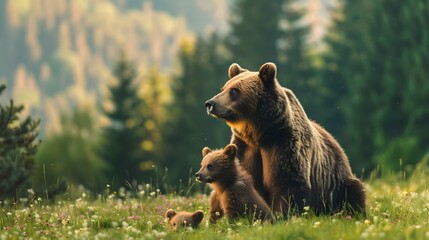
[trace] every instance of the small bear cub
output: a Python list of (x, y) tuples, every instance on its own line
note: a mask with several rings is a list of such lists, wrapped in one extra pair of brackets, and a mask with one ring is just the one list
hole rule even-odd
[(254, 187), (252, 177), (241, 166), (237, 158), (237, 145), (231, 144), (222, 149), (218, 150), (212, 150), (205, 146), (202, 151), (203, 159), (201, 163), (201, 168), (195, 175), (197, 181), (204, 183), (209, 183), (212, 189), (210, 207), (210, 222), (214, 223), (224, 215), (232, 222), (238, 218), (246, 216), (250, 223), (257, 219), (261, 219), (263, 221), (272, 220), (272, 215), (267, 204), (257, 192)]
[(204, 216), (204, 215), (203, 211), (199, 210), (195, 211), (194, 213), (188, 212), (177, 212), (172, 209), (170, 209), (166, 211), (165, 215), (168, 219), (168, 221), (174, 231), (176, 231), (182, 228), (191, 227), (196, 229), (201, 222)]

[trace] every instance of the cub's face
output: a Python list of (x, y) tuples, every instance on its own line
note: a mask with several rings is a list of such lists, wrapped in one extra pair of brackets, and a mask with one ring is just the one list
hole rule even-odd
[(272, 63), (267, 63), (262, 66), (258, 72), (251, 72), (245, 69), (241, 68), (238, 64), (234, 63), (229, 67), (229, 74), (230, 80), (226, 82), (219, 94), (208, 100), (205, 104), (207, 113), (213, 117), (222, 118), (231, 123), (250, 118), (254, 120), (258, 104), (268, 90), (276, 84), (276, 66)]
[(172, 209), (170, 209), (166, 211), (165, 215), (168, 219), (168, 221), (173, 230), (176, 231), (182, 228), (191, 227), (196, 229), (201, 222), (204, 216), (204, 215), (203, 211), (199, 210), (194, 212), (195, 213), (189, 212), (177, 212)]
[(224, 175), (227, 170), (233, 168), (237, 150), (236, 145), (231, 144), (220, 150), (212, 150), (207, 147), (203, 148), (202, 152), (203, 158), (200, 169), (195, 175), (197, 181), (204, 183), (210, 183), (217, 182), (224, 178)]

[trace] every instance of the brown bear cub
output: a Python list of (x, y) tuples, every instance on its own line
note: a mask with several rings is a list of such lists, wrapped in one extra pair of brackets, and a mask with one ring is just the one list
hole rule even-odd
[(250, 223), (257, 219), (266, 220), (271, 220), (271, 213), (269, 207), (255, 189), (253, 185), (253, 179), (240, 165), (236, 157), (237, 149), (235, 145), (231, 144), (220, 150), (212, 150), (206, 147), (202, 151), (203, 159), (201, 164), (201, 168), (195, 175), (197, 180), (203, 183), (210, 183), (212, 190), (210, 208), (210, 222), (214, 223), (220, 218), (225, 215), (231, 223), (241, 217), (247, 217)]
[(238, 148), (237, 156), (245, 170), (253, 177), (255, 187), (271, 207), (274, 212), (282, 212), (285, 216), (289, 215), (292, 208), (302, 212), (304, 206), (309, 206), (317, 213), (334, 213), (345, 209), (358, 214), (365, 213), (365, 193), (363, 183), (352, 174), (348, 158), (339, 144), (324, 128), (308, 118), (300, 103), (292, 91), (281, 86), (277, 80), (277, 69), (275, 64), (271, 63), (263, 64), (258, 72), (252, 72), (242, 68), (237, 64), (232, 64), (229, 69), (229, 79), (223, 87), (221, 92), (205, 103), (208, 115), (224, 119), (231, 128), (233, 135), (231, 140)]
[(175, 231), (179, 229), (188, 227), (197, 228), (198, 226), (201, 222), (204, 216), (204, 215), (203, 211), (199, 210), (195, 211), (194, 213), (188, 212), (177, 212), (172, 209), (170, 209), (166, 211), (165, 215), (168, 219), (168, 221), (173, 230)]

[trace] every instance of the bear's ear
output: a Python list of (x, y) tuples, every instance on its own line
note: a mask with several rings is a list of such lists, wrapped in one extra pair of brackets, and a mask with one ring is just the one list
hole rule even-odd
[(230, 79), (240, 74), (241, 73), (246, 71), (246, 69), (241, 68), (237, 63), (233, 63), (229, 68), (228, 73), (228, 75)]
[(228, 145), (223, 149), (223, 153), (229, 157), (230, 158), (234, 159), (237, 153), (237, 146), (234, 144), (230, 144)]
[(265, 85), (271, 85), (274, 81), (276, 79), (277, 69), (275, 64), (270, 62), (263, 64), (259, 70), (259, 76)]
[(204, 157), (211, 152), (213, 151), (210, 149), (211, 148), (205, 147), (202, 149), (202, 156)]
[(166, 217), (170, 220), (178, 213), (174, 210), (172, 209), (170, 209), (166, 211), (165, 216)]
[(199, 224), (202, 220), (204, 217), (204, 212), (201, 210), (197, 210), (197, 211), (193, 213), (192, 218), (195, 224)]

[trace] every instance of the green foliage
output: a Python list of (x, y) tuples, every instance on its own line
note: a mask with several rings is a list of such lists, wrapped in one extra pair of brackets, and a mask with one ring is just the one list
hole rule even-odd
[(165, 106), (171, 102), (170, 77), (164, 74), (156, 67), (152, 67), (145, 78), (141, 81), (138, 94), (141, 101), (139, 109), (139, 116), (137, 116), (138, 121), (141, 126), (139, 134), (141, 137), (141, 146), (143, 153), (142, 160), (140, 166), (141, 169), (145, 174), (144, 178), (140, 178), (146, 182), (151, 182), (153, 176), (149, 173), (153, 173), (155, 169), (162, 166), (158, 165), (157, 164), (162, 154), (162, 150), (161, 146), (162, 140), (162, 134), (161, 130), (166, 122), (170, 117)]
[[(3, 199), (7, 197), (16, 197), (20, 195), (20, 188), (24, 187), (28, 187), (30, 176), (33, 170), (34, 160), (34, 155), (36, 154), (39, 144), (36, 140), (38, 133), (37, 127), (39, 126), (41, 120), (34, 120), (30, 117), (28, 117), (22, 121), (19, 120), (19, 114), (23, 111), (23, 106), (15, 106), (13, 100), (10, 100), (10, 105), (0, 105), (0, 191), (0, 199)], [(0, 95), (2, 94), (6, 87), (5, 85), (0, 85)]]
[(232, 10), (233, 15), (231, 15), (230, 24), (231, 32), (228, 38), (228, 45), (233, 57), (232, 61), (239, 63), (243, 67), (253, 70), (257, 70), (263, 63), (268, 62), (279, 63), (279, 54), (278, 43), (281, 39), (282, 35), (282, 31), (279, 27), (283, 8), (282, 7), (284, 0), (274, 0), (269, 2), (254, 0), (239, 0), (234, 3)]
[(297, 5), (295, 1), (287, 0), (278, 0), (266, 2), (254, 0), (240, 0), (235, 2), (233, 10), (234, 14), (230, 21), (231, 27), (231, 34), (227, 37), (229, 49), (233, 56), (232, 61), (239, 63), (242, 67), (247, 68), (253, 71), (257, 71), (262, 64), (266, 62), (273, 62), (277, 64), (278, 70), (278, 78), (281, 83), (288, 88), (292, 89), (298, 97), (309, 115), (317, 120), (323, 113), (321, 109), (320, 98), (324, 89), (321, 87), (320, 78), (316, 77), (316, 68), (313, 63), (315, 57), (310, 53), (315, 46), (308, 44), (308, 38), (310, 30), (308, 25), (304, 23), (305, 9)]
[(168, 169), (168, 175), (171, 183), (177, 182), (178, 179), (186, 180), (193, 176), (195, 172), (199, 169), (201, 158), (201, 151), (204, 146), (215, 148), (224, 147), (229, 141), (230, 131), (224, 121), (207, 116), (204, 107), (204, 102), (214, 96), (227, 80), (227, 73), (228, 65), (225, 59), (225, 47), (221, 40), (218, 36), (214, 35), (207, 39), (199, 39), (193, 48), (185, 43), (180, 54), (181, 70), (181, 75), (174, 79), (173, 92), (174, 97), (171, 104), (167, 108), (169, 121), (167, 121), (163, 131), (162, 162)]
[(383, 168), (386, 172), (394, 170), (401, 170), (410, 167), (415, 165), (410, 163), (416, 163), (409, 156), (415, 156), (417, 152), (421, 152), (418, 139), (417, 137), (410, 137), (404, 136), (396, 139), (390, 139), (388, 145), (382, 149), (384, 150), (380, 154), (376, 154), (374, 157)]
[(36, 165), (34, 175), (33, 189), (41, 195), (51, 197), (64, 191), (67, 185), (82, 186), (93, 191), (98, 191), (105, 188), (107, 181), (104, 175), (106, 168), (106, 164), (96, 155), (96, 148), (99, 140), (98, 136), (97, 128), (95, 124), (93, 112), (89, 109), (77, 109), (70, 115), (64, 114), (62, 117), (62, 124), (63, 128), (61, 132), (51, 134), (44, 140), (36, 157)]
[(125, 55), (121, 54), (120, 59), (116, 62), (113, 73), (117, 84), (109, 86), (109, 97), (112, 105), (112, 109), (105, 109), (105, 114), (109, 120), (109, 125), (103, 128), (99, 156), (109, 165), (108, 175), (110, 184), (115, 189), (121, 186), (125, 186), (127, 182), (131, 183), (135, 180), (142, 180), (142, 173), (140, 165), (143, 155), (141, 146), (142, 136), (142, 126), (145, 121), (139, 114), (140, 109), (144, 103), (138, 97), (136, 84), (135, 80), (136, 76), (136, 72), (134, 64), (126, 59)]
[[(232, 2), (229, 36), (214, 35), (208, 38), (199, 38), (196, 43), (182, 46), (179, 55), (180, 73), (171, 78), (167, 75), (178, 70), (171, 67), (181, 41), (189, 36), (187, 28), (202, 29), (206, 21), (213, 22), (219, 8), (225, 1), (204, 1), (188, 0), (178, 3), (164, 0), (141, 3), (134, 1), (111, 0), (107, 1), (61, 1), (51, 5), (49, 0), (27, 1), (6, 0), (0, 2), (0, 55), (5, 57), (0, 59), (0, 80), (14, 85), (13, 97), (21, 102), (27, 101), (24, 113), (41, 111), (47, 118), (42, 129), (50, 130), (60, 128), (57, 123), (57, 110), (84, 103), (94, 106), (101, 101), (97, 100), (106, 82), (99, 79), (110, 79), (109, 65), (119, 49), (123, 48), (147, 75), (140, 82), (133, 67), (122, 64), (124, 74), (116, 72), (116, 78), (126, 78), (124, 87), (110, 92), (113, 108), (106, 112), (110, 125), (102, 130), (100, 157), (108, 162), (108, 181), (116, 187), (132, 180), (152, 182), (154, 173), (160, 174), (166, 166), (170, 183), (175, 183), (177, 179), (189, 179), (199, 166), (201, 147), (223, 147), (228, 141), (230, 132), (223, 120), (214, 119), (205, 115), (203, 102), (215, 94), (227, 79), (227, 68), (234, 61), (248, 69), (257, 70), (263, 62), (271, 61), (277, 63), (279, 82), (295, 92), (310, 118), (319, 122), (339, 140), (349, 156), (353, 167), (359, 176), (362, 168), (367, 172), (380, 164), (384, 171), (397, 170), (414, 164), (428, 154), (429, 136), (428, 132), (429, 72), (427, 65), (429, 58), (428, 4), (423, 0), (408, 1), (386, 0), (341, 1), (338, 9), (333, 15), (333, 23), (323, 47), (311, 45), (308, 38), (309, 28), (304, 19), (307, 13), (297, 1), (287, 0), (260, 1), (256, 0), (239, 0)], [(47, 157), (39, 161), (61, 162), (60, 149), (76, 146), (88, 155), (83, 162), (89, 161), (98, 135), (94, 129), (91, 139), (68, 131), (47, 139), (43, 152)], [(78, 183), (92, 189), (104, 181), (100, 172), (90, 174), (101, 181), (92, 180), (77, 173), (66, 177), (72, 183)], [(44, 162), (47, 184), (59, 183), (58, 179), (65, 177), (51, 164)], [(66, 151), (67, 161), (74, 162), (78, 157), (75, 150)], [(158, 10), (165, 9), (175, 16), (186, 15), (188, 23)], [(104, 167), (96, 163), (89, 171), (94, 172)], [(204, 20), (194, 18), (208, 15)], [(317, 54), (324, 49), (323, 57)], [(101, 120), (92, 125), (102, 125)]]
[(282, 12), (278, 21), (282, 29), (278, 44), (279, 59), (278, 68), (278, 77), (280, 82), (285, 86), (293, 91), (300, 101), (309, 117), (318, 121), (323, 115), (322, 108), (324, 107), (320, 103), (324, 90), (320, 83), (321, 79), (316, 76), (317, 72), (314, 62), (316, 57), (312, 52), (317, 47), (313, 44), (309, 44), (309, 37), (310, 29), (308, 24), (303, 21), (306, 14), (305, 8), (297, 6), (296, 1), (288, 0), (284, 0), (282, 4)]
[(429, 70), (426, 65), (429, 60), (429, 32), (426, 27), (429, 18), (427, 14), (429, 7), (424, 0), (414, 1), (405, 3), (401, 1), (366, 1), (344, 1), (342, 10), (328, 38), (329, 50), (326, 61), (327, 73), (327, 88), (331, 90), (331, 99), (335, 96), (337, 100), (337, 105), (345, 112), (338, 112), (340, 121), (335, 124), (345, 127), (341, 136), (345, 137), (346, 149), (355, 167), (370, 169), (380, 162), (385, 169), (396, 170), (400, 168), (398, 161), (400, 157), (405, 164), (414, 164), (422, 158), (428, 151), (429, 139), (427, 133), (427, 126), (423, 123), (429, 116), (429, 112), (424, 104), (428, 102), (429, 90)]

